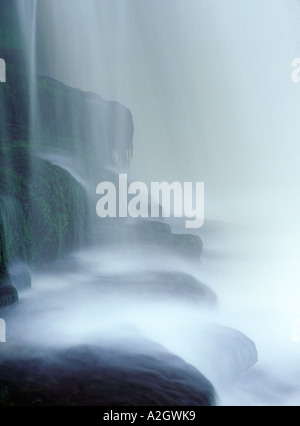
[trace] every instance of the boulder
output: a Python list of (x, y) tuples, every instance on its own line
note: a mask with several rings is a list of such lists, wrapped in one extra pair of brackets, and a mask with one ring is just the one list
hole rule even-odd
[(163, 406), (210, 406), (215, 404), (215, 394), (212, 385), (195, 369), (179, 358), (149, 343), (141, 342), (130, 342), (128, 347), (122, 347), (119, 342), (117, 347), (80, 346), (64, 349), (53, 349), (46, 351), (37, 351), (33, 348), (24, 349), (14, 350), (14, 356), (10, 357), (10, 351), (0, 353), (0, 406)]

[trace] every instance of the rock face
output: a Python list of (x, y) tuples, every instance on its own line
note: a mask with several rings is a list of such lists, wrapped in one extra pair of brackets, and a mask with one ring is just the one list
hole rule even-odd
[(198, 371), (180, 359), (147, 342), (145, 351), (135, 347), (134, 351), (124, 348), (101, 348), (93, 346), (80, 346), (67, 349), (49, 350), (45, 353), (35, 353), (34, 348), (30, 348), (31, 355), (11, 358), (8, 351), (7, 358), (1, 354), (0, 373), (0, 406), (101, 406), (210, 406), (215, 404), (215, 398), (212, 386)]
[(14, 287), (11, 284), (9, 275), (8, 270), (8, 259), (6, 243), (5, 238), (4, 227), (0, 216), (0, 308), (4, 307), (8, 305), (17, 301), (18, 299), (18, 294)]

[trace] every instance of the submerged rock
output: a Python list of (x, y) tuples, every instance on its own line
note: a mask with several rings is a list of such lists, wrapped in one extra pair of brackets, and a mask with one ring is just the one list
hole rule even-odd
[(141, 351), (137, 341), (137, 347), (133, 344), (132, 348), (116, 347), (79, 346), (67, 349), (58, 349), (46, 351), (38, 351), (34, 348), (19, 348), (17, 356), (12, 356), (9, 350), (0, 353), (0, 406), (7, 406), (11, 405), (20, 406), (210, 406), (215, 404), (215, 397), (213, 387), (197, 370), (178, 358), (148, 342), (141, 343), (144, 347)]
[(199, 236), (191, 234), (174, 234), (171, 229), (170, 225), (162, 221), (162, 219), (156, 220), (149, 219), (147, 220), (137, 219), (133, 222), (116, 221), (106, 220), (102, 220), (101, 239), (100, 243), (105, 244), (125, 245), (126, 247), (138, 244), (142, 247), (149, 247), (163, 249), (178, 256), (191, 260), (198, 260), (202, 253), (203, 249), (203, 242)]
[(206, 328), (207, 344), (210, 349), (210, 354), (209, 352), (211, 362), (219, 376), (225, 378), (222, 380), (235, 379), (255, 365), (258, 360), (258, 354), (256, 346), (252, 340), (241, 332), (237, 330), (222, 326), (216, 325), (211, 325)]
[(10, 269), (10, 275), (12, 283), (15, 288), (18, 292), (32, 288), (31, 287), (31, 277), (29, 269), (24, 265), (22, 264), (16, 264), (18, 265), (13, 265)]

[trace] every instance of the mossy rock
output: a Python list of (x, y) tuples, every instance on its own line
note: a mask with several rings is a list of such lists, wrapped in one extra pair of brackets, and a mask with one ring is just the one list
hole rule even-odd
[[(31, 180), (27, 169), (17, 165), (18, 157), (16, 157), (15, 170), (5, 167), (0, 167), (0, 192), (6, 196), (10, 196), (20, 204), (23, 214), (19, 219), (22, 224), (21, 237), (10, 252), (11, 256), (17, 255), (34, 266), (42, 262), (48, 262), (59, 259), (65, 252), (77, 246), (82, 242), (86, 229), (88, 212), (86, 192), (69, 173), (43, 160), (35, 159), (35, 170), (38, 178)], [(22, 159), (21, 149), (19, 160)]]
[(23, 264), (14, 264), (9, 270), (11, 282), (15, 289), (19, 292), (26, 290), (31, 288), (31, 275), (29, 269)]
[(170, 226), (166, 223), (159, 220), (137, 220), (131, 223), (123, 220), (117, 220), (108, 218), (100, 222), (100, 229), (101, 239), (100, 243), (105, 244), (112, 244), (119, 245), (138, 244), (160, 249), (164, 249), (181, 257), (191, 260), (199, 259), (203, 250), (203, 243), (200, 237), (192, 234), (173, 234)]

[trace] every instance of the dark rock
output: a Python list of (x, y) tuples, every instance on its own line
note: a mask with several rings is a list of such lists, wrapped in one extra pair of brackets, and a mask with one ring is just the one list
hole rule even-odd
[(34, 348), (28, 348), (28, 355), (10, 357), (9, 351), (4, 357), (0, 352), (0, 406), (12, 405), (17, 406), (210, 406), (215, 404), (215, 397), (213, 387), (197, 370), (178, 358), (161, 349), (153, 349), (152, 345), (143, 343), (144, 351), (137, 347), (130, 349), (118, 346), (118, 348), (87, 346), (81, 346), (63, 350), (52, 350), (36, 353)]

